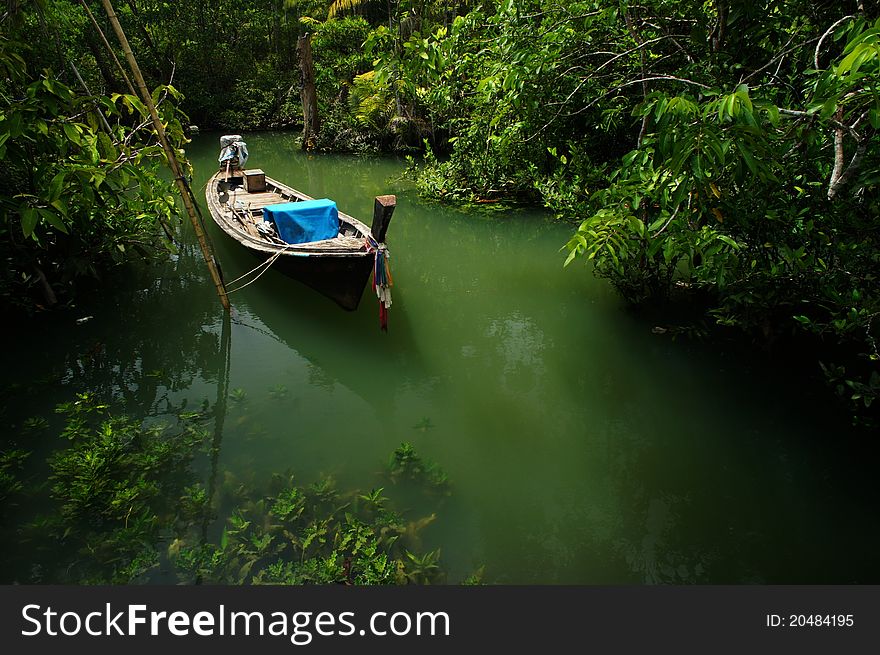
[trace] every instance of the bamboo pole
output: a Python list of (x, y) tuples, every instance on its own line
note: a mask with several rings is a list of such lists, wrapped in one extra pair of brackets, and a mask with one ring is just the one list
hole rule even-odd
[(115, 12), (109, 0), (102, 0), (103, 5), (119, 41), (133, 75), (142, 99), (149, 111), (158, 138), (164, 151), (189, 217), (197, 236), (202, 253), (224, 309), (229, 310), (230, 304), (225, 286), (220, 275), (205, 233), (197, 215), (193, 197), (187, 185), (174, 152), (168, 142), (164, 128), (133, 53)]

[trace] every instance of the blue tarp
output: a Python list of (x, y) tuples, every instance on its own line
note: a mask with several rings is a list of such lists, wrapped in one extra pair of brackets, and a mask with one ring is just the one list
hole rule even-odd
[(304, 201), (271, 205), (263, 208), (264, 220), (274, 223), (281, 239), (289, 244), (303, 243), (322, 240), (336, 237), (339, 231), (339, 221), (336, 203), (328, 199), (318, 199)]

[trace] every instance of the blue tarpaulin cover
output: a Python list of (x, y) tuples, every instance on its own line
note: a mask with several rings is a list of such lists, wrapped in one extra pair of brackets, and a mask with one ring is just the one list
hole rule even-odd
[(336, 203), (328, 199), (317, 199), (305, 201), (277, 204), (263, 207), (264, 220), (274, 223), (281, 239), (289, 244), (296, 244), (322, 240), (336, 237), (339, 231), (339, 221)]

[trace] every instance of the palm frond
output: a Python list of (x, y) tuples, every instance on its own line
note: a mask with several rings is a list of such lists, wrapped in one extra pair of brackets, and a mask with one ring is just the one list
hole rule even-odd
[(330, 5), (328, 9), (328, 18), (332, 18), (340, 14), (343, 14), (347, 12), (354, 12), (370, 2), (370, 0), (334, 0)]

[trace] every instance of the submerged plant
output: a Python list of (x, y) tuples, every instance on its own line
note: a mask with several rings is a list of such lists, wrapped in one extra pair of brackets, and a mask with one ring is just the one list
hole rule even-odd
[(424, 432), (431, 428), (435, 427), (429, 417), (423, 417), (420, 421), (413, 426), (413, 429), (418, 430)]
[(440, 553), (439, 549), (420, 555), (416, 555), (406, 550), (405, 554), (408, 562), (408, 566), (405, 574), (408, 582), (418, 584), (427, 584), (436, 581), (437, 577), (440, 573), (440, 568), (439, 563)]
[(194, 543), (176, 547), (172, 557), (181, 582), (277, 584), (325, 584), (329, 583), (363, 585), (437, 582), (443, 579), (438, 552), (415, 555), (409, 550), (419, 547), (418, 531), (435, 518), (408, 522), (398, 513), (388, 508), (381, 488), (364, 494), (355, 491), (340, 493), (331, 477), (307, 486), (298, 486), (293, 476), (275, 476), (270, 483), (273, 495), (256, 498), (251, 495), (243, 499), (225, 522), (218, 543)]
[(31, 417), (24, 421), (22, 425), (22, 433), (31, 433), (41, 431), (49, 427), (49, 423), (44, 417)]
[(8, 499), (22, 490), (23, 484), (20, 476), (25, 460), (29, 457), (30, 453), (22, 449), (15, 449), (6, 451), (0, 451), (0, 508), (5, 509)]
[(66, 424), (61, 433), (71, 444), (49, 457), (49, 491), (51, 504), (45, 512), (22, 529), (22, 537), (34, 543), (35, 557), (47, 559), (41, 568), (47, 582), (76, 583), (125, 583), (137, 578), (158, 562), (157, 544), (164, 533), (178, 523), (186, 523), (205, 506), (204, 499), (200, 499), (189, 465), (195, 452), (205, 438), (205, 431), (190, 429), (184, 424), (173, 430), (159, 423), (148, 427), (126, 416), (112, 414), (109, 405), (100, 402), (91, 394), (79, 394), (75, 401), (61, 405), (57, 411), (66, 415)]
[(450, 493), (448, 476), (444, 470), (435, 463), (424, 459), (418, 454), (410, 443), (404, 441), (391, 455), (387, 468), (388, 477), (395, 483), (402, 480), (424, 485), (433, 491), (446, 495)]
[[(240, 479), (230, 472), (214, 471), (205, 485), (193, 474), (192, 459), (210, 443), (205, 427), (187, 422), (145, 424), (115, 412), (91, 394), (83, 394), (58, 409), (67, 418), (61, 433), (68, 445), (50, 456), (44, 511), (17, 531), (18, 542), (31, 544), (25, 562), (11, 564), (16, 582), (118, 584), (149, 580), (161, 566), (167, 572), (169, 565), (181, 583), (260, 584), (396, 584), (442, 582), (445, 578), (437, 551), (422, 549), (422, 531), (436, 520), (436, 514), (408, 519), (394, 508), (384, 488), (341, 490), (332, 476), (324, 476), (309, 484), (301, 483), (290, 474), (272, 476), (264, 486), (258, 479)], [(41, 491), (37, 486), (25, 488), (18, 474), (27, 455), (23, 450), (0, 453), (0, 500), (25, 491), (34, 496)], [(410, 479), (445, 480), (434, 464), (426, 466), (406, 443), (392, 457), (397, 475)], [(176, 411), (177, 417), (205, 418), (199, 415)]]
[(240, 404), (244, 402), (247, 398), (247, 392), (242, 388), (235, 388), (230, 392), (229, 397), (233, 402)]
[(285, 398), (289, 395), (289, 390), (287, 386), (283, 384), (278, 384), (273, 386), (269, 388), (269, 393), (272, 398), (276, 400), (281, 400)]

